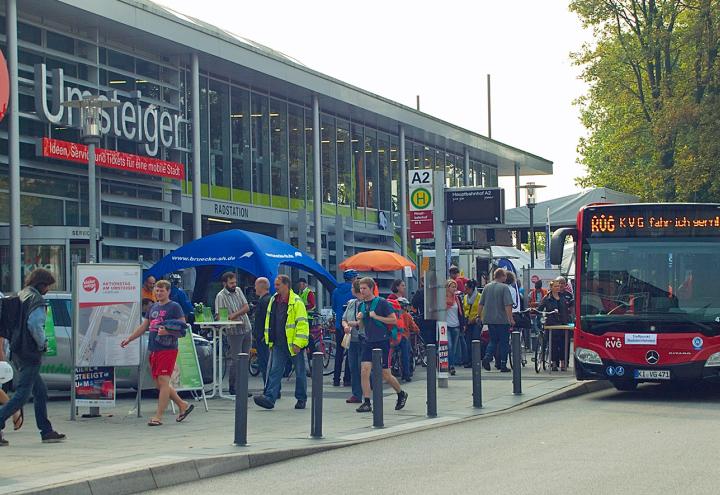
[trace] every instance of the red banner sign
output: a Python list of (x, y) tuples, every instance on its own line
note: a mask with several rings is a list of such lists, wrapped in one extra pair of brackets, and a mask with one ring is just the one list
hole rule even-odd
[(434, 232), (433, 211), (429, 210), (423, 211), (410, 211), (409, 223), (411, 239), (426, 239), (434, 237)]
[[(96, 148), (96, 165), (103, 167), (180, 180), (184, 179), (185, 173), (183, 163), (171, 162), (143, 156), (99, 148)], [(83, 164), (88, 164), (88, 147), (82, 144), (47, 138), (42, 138), (42, 157), (70, 161)]]

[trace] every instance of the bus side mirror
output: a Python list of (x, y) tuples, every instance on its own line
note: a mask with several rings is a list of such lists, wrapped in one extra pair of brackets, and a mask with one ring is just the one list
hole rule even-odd
[(561, 265), (563, 256), (565, 242), (567, 237), (570, 236), (577, 240), (577, 228), (562, 228), (555, 231), (551, 237), (550, 252), (550, 260), (552, 265)]

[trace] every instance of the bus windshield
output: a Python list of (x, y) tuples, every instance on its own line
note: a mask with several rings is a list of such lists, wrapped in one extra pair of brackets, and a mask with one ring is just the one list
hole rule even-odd
[(582, 330), (596, 334), (608, 332), (700, 333), (709, 336), (720, 335), (720, 300), (718, 288), (720, 283), (720, 244), (712, 239), (686, 238), (656, 239), (626, 238), (584, 239), (583, 244), (581, 277), (580, 312)]

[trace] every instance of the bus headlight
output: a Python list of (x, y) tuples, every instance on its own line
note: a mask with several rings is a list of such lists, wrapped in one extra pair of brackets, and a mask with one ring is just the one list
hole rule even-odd
[(720, 352), (719, 352), (712, 354), (707, 360), (705, 364), (705, 367), (715, 367), (720, 366)]
[(582, 363), (586, 364), (601, 365), (603, 364), (599, 354), (594, 351), (588, 349), (582, 348), (577, 348), (575, 352), (576, 359)]

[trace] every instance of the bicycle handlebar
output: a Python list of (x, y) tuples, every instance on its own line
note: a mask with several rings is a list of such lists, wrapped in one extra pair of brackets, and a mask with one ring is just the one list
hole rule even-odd
[(537, 313), (543, 316), (547, 316), (549, 315), (558, 313), (557, 309), (548, 312), (546, 311), (542, 311), (538, 310), (535, 308), (527, 308), (527, 309), (519, 311), (519, 313), (523, 313), (532, 311)]

